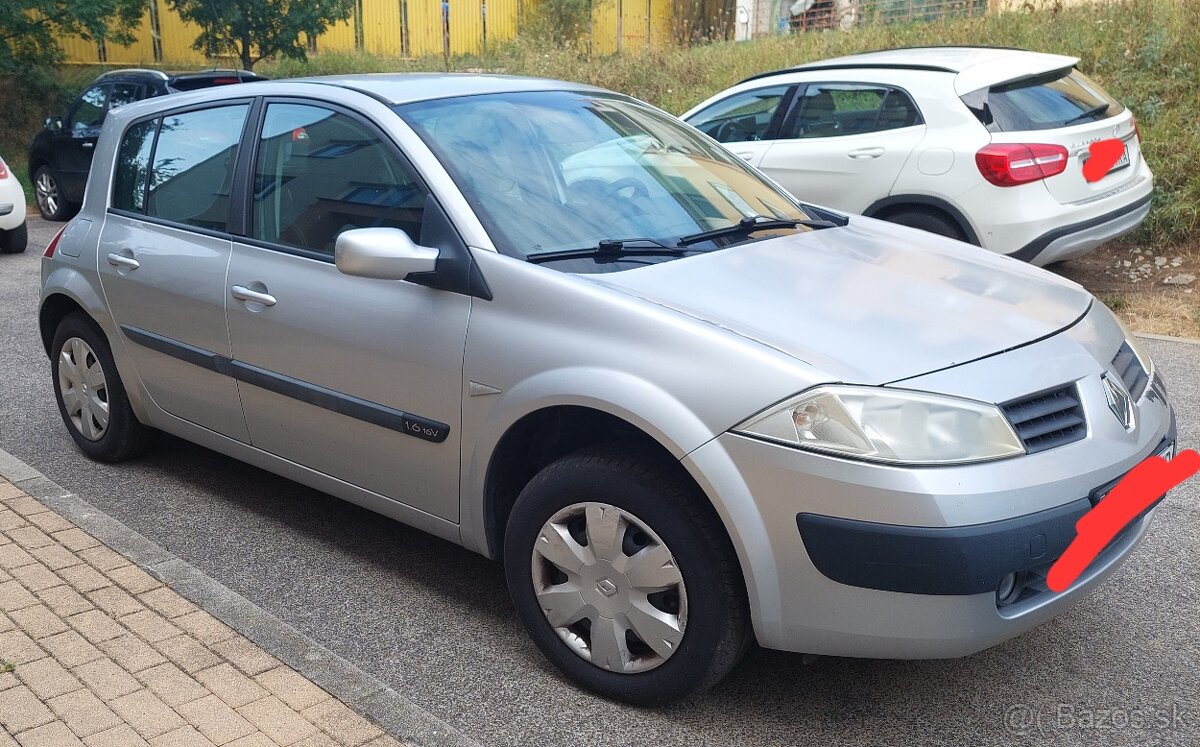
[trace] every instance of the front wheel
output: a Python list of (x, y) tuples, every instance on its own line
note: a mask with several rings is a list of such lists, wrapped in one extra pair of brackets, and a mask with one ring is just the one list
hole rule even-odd
[(739, 661), (749, 642), (749, 622), (743, 582), (733, 549), (712, 507), (670, 469), (615, 449), (589, 449), (563, 458), (543, 469), (523, 490), (510, 517), (503, 549), (509, 589), (523, 624), (542, 652), (576, 683), (603, 696), (638, 704), (664, 703), (702, 692), (723, 678)]
[(89, 319), (79, 314), (70, 314), (57, 327), (52, 346), (52, 372), (57, 403), (64, 423), (76, 444), (91, 459), (106, 462), (117, 462), (129, 459), (143, 452), (152, 442), (155, 431), (139, 422), (130, 405), (107, 342), (101, 330)]
[(65, 221), (70, 217), (75, 207), (68, 203), (57, 179), (49, 167), (43, 165), (36, 170), (33, 178), (36, 201), (39, 211), (43, 218), (49, 221)]

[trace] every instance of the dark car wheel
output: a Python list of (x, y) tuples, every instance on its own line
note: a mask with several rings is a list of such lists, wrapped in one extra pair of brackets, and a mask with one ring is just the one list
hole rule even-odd
[(741, 658), (750, 640), (749, 619), (741, 572), (733, 549), (713, 508), (669, 468), (615, 448), (588, 449), (560, 459), (539, 472), (522, 491), (510, 516), (504, 543), (504, 560), (510, 592), (523, 624), (541, 651), (574, 682), (606, 697), (638, 704), (664, 703), (702, 692), (725, 676)]
[(952, 220), (937, 213), (922, 211), (901, 211), (886, 216), (883, 220), (923, 230), (932, 233), (961, 241), (967, 241), (967, 237), (960, 227)]
[(67, 201), (61, 190), (58, 180), (48, 166), (43, 165), (36, 170), (33, 179), (36, 202), (40, 213), (44, 219), (51, 221), (65, 221), (73, 214), (75, 207)]
[(139, 422), (131, 408), (104, 335), (93, 321), (77, 313), (64, 318), (57, 328), (52, 345), (52, 371), (57, 402), (63, 421), (76, 444), (90, 459), (106, 462), (124, 461), (140, 454), (152, 443), (155, 431)]
[(0, 229), (0, 253), (13, 254), (23, 253), (26, 250), (28, 241), (27, 234), (27, 224), (23, 223), (16, 228), (5, 231)]

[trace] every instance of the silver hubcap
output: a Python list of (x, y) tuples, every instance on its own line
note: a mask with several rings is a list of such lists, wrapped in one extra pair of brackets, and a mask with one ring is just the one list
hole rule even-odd
[(67, 414), (74, 427), (87, 439), (94, 441), (103, 438), (109, 423), (109, 399), (105, 375), (97, 356), (87, 343), (79, 338), (73, 337), (66, 340), (59, 354), (58, 377), (58, 387)]
[(43, 211), (49, 214), (53, 214), (57, 211), (59, 202), (57, 186), (48, 172), (43, 172), (38, 177), (35, 184), (36, 197), (39, 204)]
[(671, 551), (651, 529), (633, 514), (608, 504), (587, 502), (571, 505), (559, 511), (543, 525), (532, 552), (533, 587), (545, 617), (564, 642), (580, 657), (609, 671), (632, 673), (660, 667), (678, 648), (686, 631), (687, 601), (683, 579)]

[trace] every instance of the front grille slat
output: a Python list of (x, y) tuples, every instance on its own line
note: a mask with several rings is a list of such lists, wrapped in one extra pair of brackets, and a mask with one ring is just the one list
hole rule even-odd
[(1124, 342), (1113, 359), (1111, 364), (1114, 372), (1119, 376), (1134, 401), (1139, 400), (1149, 384), (1148, 372), (1144, 369), (1128, 342)]
[(1036, 453), (1084, 439), (1086, 432), (1086, 421), (1075, 384), (1070, 384), (1056, 389), (1040, 393), (1007, 403), (1001, 406), (1010, 423), (1028, 453)]

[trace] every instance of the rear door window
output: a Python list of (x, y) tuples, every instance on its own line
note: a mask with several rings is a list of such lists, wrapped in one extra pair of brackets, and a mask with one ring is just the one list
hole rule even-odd
[(907, 94), (902, 91), (885, 86), (844, 83), (816, 83), (807, 85), (803, 95), (798, 98), (780, 133), (780, 139), (802, 139), (866, 134), (912, 126), (921, 123), (921, 116)]
[(147, 215), (165, 220), (215, 231), (226, 231), (237, 151), (247, 114), (249, 104), (238, 104), (169, 115), (163, 118), (154, 154), (147, 201)]
[(963, 96), (962, 100), (972, 112), (991, 132), (1007, 132), (1054, 129), (1103, 120), (1121, 113), (1124, 109), (1098, 85), (1078, 70), (1071, 69), (979, 90)]

